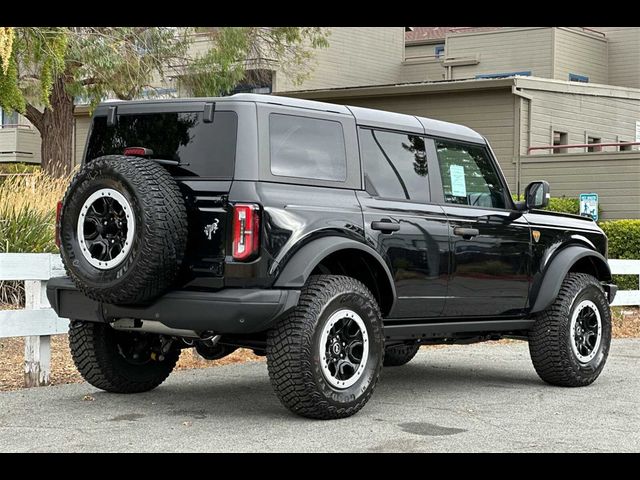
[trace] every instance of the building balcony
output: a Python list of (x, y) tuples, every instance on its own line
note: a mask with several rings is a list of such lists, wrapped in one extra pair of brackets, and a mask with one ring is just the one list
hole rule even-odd
[(0, 163), (22, 162), (39, 164), (41, 160), (41, 142), (39, 132), (29, 125), (6, 125), (0, 127)]

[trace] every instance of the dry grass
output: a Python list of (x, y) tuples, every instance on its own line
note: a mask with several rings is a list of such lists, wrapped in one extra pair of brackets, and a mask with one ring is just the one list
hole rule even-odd
[[(0, 253), (7, 252), (53, 252), (57, 251), (54, 240), (56, 203), (63, 197), (70, 178), (52, 178), (38, 171), (32, 174), (7, 176), (0, 177)], [(12, 282), (0, 281), (0, 303), (22, 305), (24, 297), (23, 282)]]
[(70, 180), (68, 177), (60, 178), (51, 177), (40, 171), (31, 174), (21, 175), (10, 175), (3, 177), (0, 183), (0, 208), (1, 216), (11, 211), (18, 213), (28, 210), (34, 210), (39, 213), (48, 213), (54, 211), (57, 202), (61, 200), (68, 185)]
[[(22, 389), (23, 381), (24, 342), (22, 338), (12, 338), (10, 339), (0, 339), (0, 391)], [(52, 384), (80, 383), (82, 380), (73, 363), (69, 352), (66, 335), (52, 336)], [(198, 356), (193, 349), (187, 349), (182, 352), (177, 368), (179, 370), (198, 368), (205, 368), (249, 361), (261, 361), (264, 359), (255, 355), (250, 350), (240, 349), (227, 357), (216, 361), (207, 361)], [(613, 308), (613, 338), (628, 338), (633, 337), (640, 338), (640, 308)], [(489, 342), (497, 344), (513, 342), (507, 339), (500, 342)], [(431, 346), (423, 348), (446, 348), (446, 346)]]

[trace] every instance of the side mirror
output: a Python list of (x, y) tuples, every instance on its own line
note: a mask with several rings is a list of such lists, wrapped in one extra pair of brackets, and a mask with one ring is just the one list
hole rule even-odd
[(524, 194), (527, 209), (541, 209), (545, 207), (549, 204), (550, 196), (550, 187), (548, 182), (543, 180), (531, 182), (526, 188)]

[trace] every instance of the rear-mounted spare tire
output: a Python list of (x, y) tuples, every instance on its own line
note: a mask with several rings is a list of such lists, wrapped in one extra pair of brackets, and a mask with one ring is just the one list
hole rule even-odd
[(184, 256), (188, 233), (186, 208), (178, 186), (168, 172), (156, 162), (139, 157), (108, 155), (89, 162), (75, 175), (65, 195), (60, 220), (60, 250), (67, 273), (79, 290), (92, 299), (113, 304), (134, 304), (148, 302), (165, 292), (175, 280)]

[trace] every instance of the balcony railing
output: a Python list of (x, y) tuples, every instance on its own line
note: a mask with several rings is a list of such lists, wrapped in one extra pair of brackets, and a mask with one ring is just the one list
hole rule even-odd
[(568, 149), (577, 148), (595, 148), (594, 153), (601, 152), (603, 147), (629, 147), (637, 145), (640, 145), (640, 142), (610, 142), (606, 143), (597, 143), (575, 144), (550, 145), (529, 147), (527, 150), (528, 155), (533, 151), (546, 151), (550, 150), (551, 151)]
[(6, 124), (0, 127), (0, 162), (21, 162), (40, 163), (40, 136), (37, 130), (28, 125), (16, 125)]
[(0, 124), (0, 129), (27, 129), (27, 130), (31, 129), (31, 126), (26, 124)]

